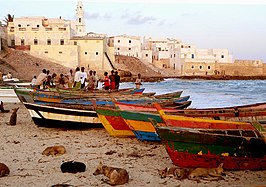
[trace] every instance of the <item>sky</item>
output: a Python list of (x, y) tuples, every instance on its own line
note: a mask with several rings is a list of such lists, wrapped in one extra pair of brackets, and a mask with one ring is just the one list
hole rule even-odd
[[(227, 48), (232, 55), (234, 59), (264, 60), (266, 63), (266, 0), (166, 0), (136, 0), (132, 1), (126, 0), (82, 0), (85, 12), (86, 31), (104, 34), (109, 36), (113, 36), (125, 34), (131, 36), (136, 36), (158, 38), (174, 38), (190, 44), (196, 45), (197, 48), (211, 49), (214, 48)], [(71, 20), (75, 20), (75, 11), (78, 0), (0, 0), (0, 21), (8, 14), (14, 15), (14, 17), (33, 16), (44, 16), (48, 18), (57, 18), (60, 16), (65, 19)]]

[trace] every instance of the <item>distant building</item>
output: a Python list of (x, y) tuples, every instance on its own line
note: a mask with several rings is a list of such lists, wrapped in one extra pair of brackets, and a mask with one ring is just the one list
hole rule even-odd
[(8, 46), (21, 50), (28, 51), (33, 55), (38, 57), (45, 58), (68, 67), (73, 68), (80, 66), (94, 68), (97, 70), (109, 70), (113, 68), (111, 64), (114, 59), (113, 54), (109, 52), (110, 50), (107, 45), (107, 39), (106, 35), (91, 33), (86, 33), (85, 29), (84, 10), (82, 3), (80, 0), (77, 4), (76, 13), (76, 20), (66, 20), (61, 17), (57, 18), (35, 17), (28, 17), (14, 18), (13, 22), (8, 23)]
[(109, 37), (109, 45), (110, 47), (114, 47), (114, 54), (116, 55), (120, 55), (136, 57), (141, 57), (141, 42), (140, 37), (134, 36), (121, 35), (119, 36), (115, 36)]

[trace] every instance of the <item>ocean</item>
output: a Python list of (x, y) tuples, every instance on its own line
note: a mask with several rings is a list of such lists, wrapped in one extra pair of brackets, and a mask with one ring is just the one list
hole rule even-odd
[[(185, 96), (190, 95), (190, 100), (192, 101), (191, 108), (200, 108), (221, 107), (225, 107), (241, 105), (257, 103), (266, 102), (266, 80), (194, 80), (172, 79), (166, 79), (161, 82), (143, 82), (141, 88), (145, 88), (145, 92), (155, 92), (159, 94), (177, 91), (183, 91), (181, 96)], [(130, 82), (120, 83), (120, 88), (135, 87), (134, 83)]]

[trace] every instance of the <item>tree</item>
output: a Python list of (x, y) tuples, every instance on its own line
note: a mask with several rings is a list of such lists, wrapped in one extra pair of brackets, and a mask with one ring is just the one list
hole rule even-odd
[(3, 20), (6, 24), (7, 26), (9, 22), (13, 22), (14, 18), (14, 15), (8, 14), (7, 17), (6, 16), (4, 20)]

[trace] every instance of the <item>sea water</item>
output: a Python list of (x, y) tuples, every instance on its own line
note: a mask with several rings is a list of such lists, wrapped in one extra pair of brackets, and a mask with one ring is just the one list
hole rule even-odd
[[(169, 92), (180, 91), (182, 90), (183, 92), (181, 96), (185, 96), (190, 95), (190, 99), (192, 103), (190, 107), (195, 108), (223, 107), (235, 106), (240, 105), (251, 104), (255, 103), (266, 102), (266, 80), (197, 80), (169, 79), (165, 79), (164, 81), (158, 82), (143, 82), (141, 87), (146, 89), (144, 92), (156, 92), (156, 94), (169, 93)], [(131, 83), (121, 83), (120, 88), (135, 87), (134, 83), (130, 82)]]

